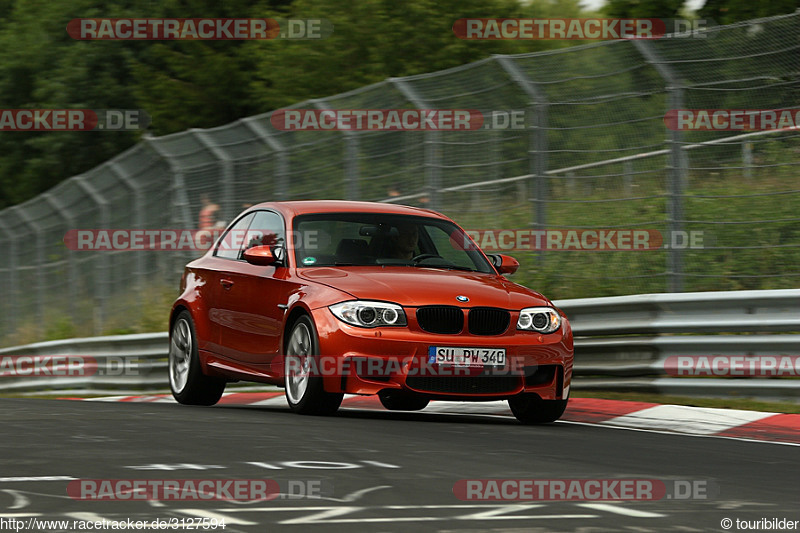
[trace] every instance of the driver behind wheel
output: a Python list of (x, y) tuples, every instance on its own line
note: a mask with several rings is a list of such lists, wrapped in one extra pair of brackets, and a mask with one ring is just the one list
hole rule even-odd
[(419, 229), (417, 225), (412, 223), (402, 223), (397, 226), (398, 234), (391, 237), (391, 248), (390, 257), (394, 258), (411, 260), (415, 255), (415, 251), (418, 245), (419, 233)]

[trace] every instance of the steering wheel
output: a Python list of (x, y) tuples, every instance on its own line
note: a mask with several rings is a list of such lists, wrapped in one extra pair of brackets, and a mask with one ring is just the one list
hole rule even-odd
[(423, 260), (431, 258), (437, 258), (441, 257), (441, 256), (437, 254), (427, 253), (423, 253), (412, 258), (412, 261), (416, 263), (420, 262)]

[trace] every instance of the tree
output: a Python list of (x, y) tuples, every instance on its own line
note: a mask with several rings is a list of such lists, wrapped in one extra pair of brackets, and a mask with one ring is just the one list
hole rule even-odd
[(800, 8), (800, 0), (771, 0), (767, 2), (754, 2), (750, 0), (707, 0), (698, 13), (701, 18), (710, 19), (719, 24), (729, 24), (750, 19), (790, 13)]
[[(45, 3), (20, 0), (0, 0), (0, 91), (3, 109), (25, 108), (44, 109), (142, 109), (152, 117), (151, 131), (159, 136), (196, 127), (214, 127), (311, 98), (327, 97), (391, 77), (419, 74), (459, 66), (500, 53), (527, 52), (572, 45), (576, 41), (468, 41), (457, 38), (451, 28), (458, 18), (522, 17), (579, 17), (579, 0), (548, 0), (524, 4), (516, 0), (255, 0), (166, 0), (157, 4), (149, 0), (112, 0), (99, 4), (93, 0), (51, 0)], [(142, 137), (140, 132), (0, 132), (0, 208), (21, 202), (71, 176), (83, 173), (130, 147)], [(215, 41), (74, 41), (64, 29), (72, 18), (120, 18), (145, 16), (151, 18), (234, 17), (328, 19), (334, 26), (333, 35), (323, 40)]]
[[(112, 43), (107, 47), (98, 47), (89, 42), (73, 41), (65, 31), (66, 24), (73, 16), (71, 12), (81, 5), (69, 0), (53, 0), (46, 4), (19, 1), (12, 5), (9, 17), (0, 27), (0, 93), (4, 109), (24, 108), (47, 109), (124, 108), (135, 107), (135, 102), (125, 85), (127, 75), (126, 60), (129, 50), (123, 43)], [(136, 139), (135, 134), (123, 132), (1, 132), (0, 137), (0, 206), (10, 205), (24, 200), (55, 185), (62, 180), (91, 168), (133, 144)], [(90, 2), (84, 1), (87, 14)]]
[[(526, 15), (524, 8), (514, 0), (408, 0), (400, 3), (395, 0), (295, 0), (290, 10), (263, 15), (330, 20), (335, 30), (328, 39), (295, 41), (279, 40), (263, 44), (251, 42), (247, 46), (257, 67), (252, 80), (253, 93), (263, 107), (272, 109), (312, 98), (324, 97), (365, 86), (388, 78), (426, 73), (466, 64), (494, 54), (541, 50), (564, 44), (553, 41), (511, 41), (489, 40), (470, 41), (457, 38), (452, 31), (453, 23), (460, 18), (520, 17)], [(556, 4), (570, 6), (577, 2), (567, 0)]]
[(685, 0), (609, 0), (603, 9), (603, 13), (608, 16), (618, 18), (651, 18), (672, 19), (679, 18)]

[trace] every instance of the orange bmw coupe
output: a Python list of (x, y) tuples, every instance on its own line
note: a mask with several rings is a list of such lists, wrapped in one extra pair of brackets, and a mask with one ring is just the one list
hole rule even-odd
[(289, 408), (300, 414), (332, 415), (339, 408), (344, 394), (378, 395), (383, 406), (391, 410), (421, 410), (433, 399), (468, 401), (507, 400), (517, 420), (530, 424), (556, 421), (563, 413), (568, 401), (574, 356), (572, 332), (566, 316), (545, 296), (506, 279), (520, 264), (508, 255), (485, 255), (453, 220), (431, 210), (378, 203), (339, 201), (293, 201), (256, 204), (239, 214), (206, 254), (185, 266), (180, 293), (170, 315), (169, 383), (174, 397), (182, 404), (213, 405), (219, 400), (228, 381), (256, 381), (284, 387)]

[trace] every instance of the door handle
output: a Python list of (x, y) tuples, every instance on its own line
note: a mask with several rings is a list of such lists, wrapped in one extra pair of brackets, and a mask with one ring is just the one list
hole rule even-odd
[(222, 279), (221, 278), (220, 283), (225, 289), (230, 289), (234, 284), (235, 283), (231, 280), (227, 279)]

